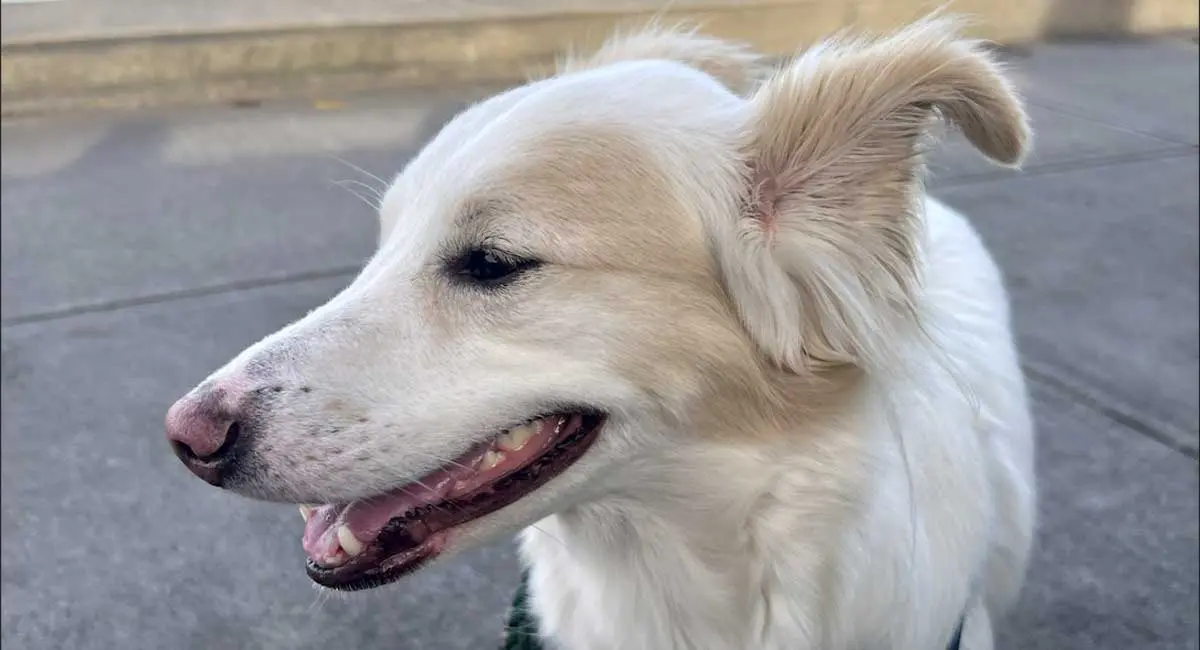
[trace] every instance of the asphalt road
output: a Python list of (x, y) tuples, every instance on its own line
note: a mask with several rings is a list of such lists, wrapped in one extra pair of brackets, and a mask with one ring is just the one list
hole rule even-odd
[[(509, 542), (498, 543), (379, 592), (349, 597), (321, 596), (303, 575), (299, 517), (291, 507), (252, 503), (207, 487), (187, 474), (163, 442), (162, 416), (172, 400), (245, 345), (308, 311), (347, 283), (374, 243), (372, 211), (334, 182), (367, 179), (342, 160), (384, 177), (391, 176), (460, 104), (452, 95), (376, 97), (338, 104), (214, 108), (114, 116), (65, 116), (3, 123), (2, 264), (2, 640), (13, 650), (325, 649), (489, 648), (496, 644), (518, 568)], [(1045, 45), (1012, 63), (1029, 98), (1038, 137), (1036, 155), (1022, 174), (991, 169), (954, 139), (934, 157), (932, 192), (973, 217), (1008, 274), (1040, 431), (1041, 535), (1025, 598), (1000, 631), (1002, 649), (1175, 650), (1198, 646), (1198, 353), (1198, 65), (1194, 44), (1166, 43)]]

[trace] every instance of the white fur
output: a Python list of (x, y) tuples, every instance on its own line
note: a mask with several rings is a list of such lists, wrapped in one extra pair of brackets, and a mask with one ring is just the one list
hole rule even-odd
[[(522, 551), (532, 568), (534, 603), (548, 634), (564, 648), (708, 648), (888, 648), (917, 650), (943, 647), (955, 620), (969, 612), (968, 628), (983, 627), (988, 632), (968, 636), (967, 650), (991, 648), (990, 620), (1016, 598), (1031, 540), (1034, 495), (1031, 426), (1022, 377), (1011, 343), (1005, 295), (997, 270), (971, 227), (961, 215), (931, 199), (926, 202), (928, 303), (933, 340), (906, 340), (910, 366), (901, 378), (873, 384), (852, 424), (869, 447), (869, 483), (848, 527), (826, 532), (805, 515), (807, 502), (828, 498), (811, 450), (790, 440), (760, 450), (707, 444), (681, 444), (614, 477), (613, 482), (653, 486), (547, 518), (522, 534)], [(935, 360), (944, 356), (961, 361), (956, 378)]]
[[(596, 59), (570, 62), (562, 73), (484, 101), (453, 120), (391, 185), (382, 207), (380, 250), (350, 287), (305, 318), (246, 350), (201, 387), (278, 388), (255, 424), (257, 473), (228, 486), (253, 497), (300, 502), (340, 502), (377, 495), (418, 477), (550, 401), (590, 404), (611, 414), (597, 442), (574, 466), (519, 502), (455, 530), (444, 556), (522, 528), (521, 552), (532, 571), (533, 605), (549, 646), (566, 650), (930, 650), (942, 647), (965, 612), (967, 650), (988, 650), (993, 622), (1017, 596), (1035, 519), (1032, 426), (1000, 274), (965, 218), (923, 194), (916, 148), (935, 114), (962, 128), (981, 151), (1000, 162), (1017, 162), (1026, 146), (1024, 114), (998, 68), (946, 22), (928, 21), (887, 40), (823, 45), (747, 92), (740, 84), (763, 77), (744, 48), (684, 33), (659, 31), (607, 46)], [(481, 241), (546, 263), (503, 292), (478, 290), (453, 282), (446, 260)]]

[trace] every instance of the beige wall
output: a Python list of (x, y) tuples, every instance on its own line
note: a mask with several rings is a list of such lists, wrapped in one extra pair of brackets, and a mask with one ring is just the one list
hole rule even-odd
[[(643, 23), (666, 5), (675, 7), (664, 19), (690, 19), (712, 35), (744, 40), (767, 54), (788, 55), (817, 39), (848, 27), (879, 31), (895, 28), (940, 7), (974, 16), (972, 35), (1010, 45), (1050, 36), (1117, 36), (1168, 33), (1196, 36), (1200, 0), (722, 0), (720, 0), (452, 0), (461, 11), (441, 20), (402, 13), (374, 23), (201, 33), (186, 39), (145, 37), (19, 42), (6, 39), (3, 50), (3, 114), (87, 106), (127, 106), (300, 96), (365, 89), (471, 83), (511, 83), (552, 64), (567, 48), (588, 49), (617, 27)], [(408, 6), (398, 0), (388, 0), (388, 7)], [(424, 1), (411, 6), (436, 6)]]

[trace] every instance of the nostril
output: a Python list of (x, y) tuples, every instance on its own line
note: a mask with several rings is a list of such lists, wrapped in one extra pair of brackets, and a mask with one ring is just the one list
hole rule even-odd
[(170, 440), (169, 442), (176, 455), (181, 459), (186, 461), (195, 460), (198, 458), (189, 445), (179, 440)]
[(164, 421), (166, 437), (175, 455), (190, 472), (211, 485), (221, 487), (228, 475), (236, 471), (239, 455), (254, 433), (253, 426), (248, 427), (239, 419), (239, 405), (244, 403), (246, 395), (241, 391), (231, 394), (228, 388), (216, 388), (197, 390), (176, 401), (168, 410)]
[(209, 456), (199, 460), (218, 460), (229, 455), (239, 438), (241, 433), (241, 427), (239, 422), (234, 421), (229, 424), (225, 434), (224, 441), (218, 449)]
[(193, 461), (209, 463), (221, 461), (229, 456), (241, 435), (241, 426), (239, 422), (233, 421), (227, 427), (221, 445), (212, 453), (202, 456), (196, 453), (194, 449), (186, 442), (182, 440), (169, 440), (177, 456), (185, 461)]

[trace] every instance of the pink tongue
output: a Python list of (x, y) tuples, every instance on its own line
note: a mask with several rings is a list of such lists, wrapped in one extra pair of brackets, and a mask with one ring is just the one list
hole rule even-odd
[(324, 505), (315, 509), (306, 523), (302, 541), (304, 549), (309, 556), (318, 561), (336, 554), (339, 548), (336, 529), (344, 524), (359, 541), (365, 544), (373, 541), (392, 518), (404, 514), (417, 506), (441, 500), (455, 478), (448, 472), (439, 471), (423, 480), (423, 485), (412, 485), (402, 490), (368, 500), (354, 502), (349, 505)]
[(333, 526), (341, 507), (327, 505), (314, 509), (306, 522), (302, 540), (302, 545), (307, 555), (314, 560), (320, 561), (337, 553), (339, 547)]

